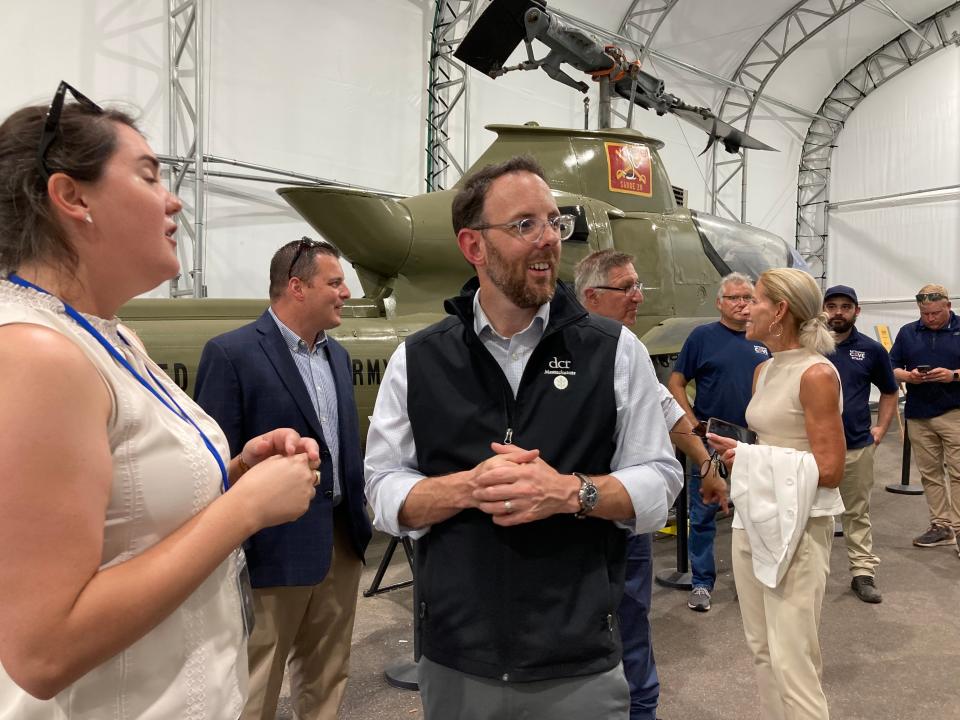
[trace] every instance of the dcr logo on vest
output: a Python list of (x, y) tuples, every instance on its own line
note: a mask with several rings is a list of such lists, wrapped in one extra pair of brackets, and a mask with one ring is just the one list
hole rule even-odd
[(567, 388), (569, 384), (569, 380), (567, 376), (575, 376), (576, 372), (571, 369), (572, 365), (572, 361), (568, 359), (560, 359), (555, 356), (548, 362), (548, 367), (544, 372), (545, 375), (551, 375), (555, 376), (553, 383), (558, 390), (563, 390)]

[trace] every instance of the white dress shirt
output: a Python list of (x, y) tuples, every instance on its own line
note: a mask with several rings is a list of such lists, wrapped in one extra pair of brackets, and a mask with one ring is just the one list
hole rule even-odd
[[(637, 533), (653, 532), (666, 524), (667, 512), (683, 485), (682, 469), (674, 456), (665, 424), (653, 366), (646, 348), (628, 329), (622, 328), (615, 357), (614, 386), (616, 404), (615, 449), (611, 464), (611, 474), (621, 482), (631, 498), (635, 515), (633, 522), (618, 524)], [(430, 527), (410, 528), (399, 525), (398, 515), (409, 492), (424, 476), (417, 468), (417, 453), (412, 429), (407, 412), (407, 376), (405, 344), (401, 343), (390, 359), (377, 398), (367, 438), (365, 462), (366, 495), (374, 512), (374, 527), (393, 536), (405, 535), (415, 539), (427, 533)], [(542, 305), (528, 327), (508, 339), (498, 335), (480, 306), (478, 290), (474, 298), (474, 330), (500, 366), (515, 395), (528, 359), (542, 336), (549, 319), (549, 304)]]

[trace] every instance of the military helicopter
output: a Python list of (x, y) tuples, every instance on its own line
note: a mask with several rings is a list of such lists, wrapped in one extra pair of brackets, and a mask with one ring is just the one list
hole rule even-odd
[[(560, 279), (572, 285), (573, 267), (584, 255), (611, 247), (632, 254), (645, 295), (634, 330), (647, 347), (663, 380), (691, 329), (715, 319), (714, 301), (721, 276), (735, 270), (755, 277), (767, 268), (796, 266), (803, 261), (781, 238), (765, 231), (687, 209), (679, 203), (657, 150), (664, 144), (632, 129), (581, 130), (530, 125), (490, 125), (498, 137), (472, 167), (477, 168), (529, 152), (543, 165), (560, 211), (576, 216), (575, 233), (563, 245)], [(450, 214), (451, 201), (458, 188), (403, 198), (343, 187), (281, 187), (277, 192), (314, 228), (337, 247), (356, 270), (365, 297), (349, 300), (342, 312), (343, 324), (331, 333), (352, 355), (354, 389), (364, 435), (388, 359), (397, 345), (410, 334), (443, 318), (442, 299), (456, 294), (474, 272), (458, 251)], [(266, 308), (267, 300), (132, 300), (119, 315), (141, 336), (150, 353), (189, 394), (202, 347), (209, 338), (253, 320)], [(725, 144), (751, 141), (720, 129), (713, 136)]]

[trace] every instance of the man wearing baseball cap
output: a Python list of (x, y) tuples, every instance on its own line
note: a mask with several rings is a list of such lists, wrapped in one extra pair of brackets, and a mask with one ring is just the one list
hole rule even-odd
[[(842, 418), (847, 447), (844, 476), (839, 488), (845, 508), (842, 519), (850, 570), (853, 576), (851, 587), (861, 601), (878, 604), (883, 598), (875, 584), (875, 571), (880, 559), (873, 553), (872, 532), (869, 510), (871, 490), (874, 482), (874, 451), (888, 429), (897, 407), (898, 389), (888, 353), (881, 344), (857, 331), (855, 324), (860, 312), (857, 294), (853, 288), (842, 284), (827, 288), (824, 298), (824, 310), (828, 316), (828, 324), (837, 336), (836, 352), (828, 357), (836, 367), (841, 379), (843, 398)], [(871, 383), (880, 391), (877, 424), (872, 426), (869, 399)]]
[(952, 311), (948, 291), (940, 284), (926, 284), (917, 292), (916, 299), (920, 318), (901, 327), (890, 353), (896, 379), (907, 384), (907, 396), (904, 411), (915, 461), (920, 474), (930, 513), (930, 528), (912, 541), (918, 547), (954, 546), (960, 530), (960, 318)]

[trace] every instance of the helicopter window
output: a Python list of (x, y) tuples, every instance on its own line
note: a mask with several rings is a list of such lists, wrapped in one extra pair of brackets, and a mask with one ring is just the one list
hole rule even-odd
[(576, 242), (583, 243), (587, 242), (589, 234), (589, 227), (586, 216), (585, 208), (580, 205), (572, 205), (568, 206), (561, 206), (558, 208), (561, 214), (574, 216), (574, 229), (572, 235), (563, 242), (567, 243)]
[(802, 261), (798, 263), (799, 256), (779, 236), (763, 230), (710, 215), (690, 211), (706, 254), (721, 276), (734, 271), (746, 274), (755, 280), (766, 269), (779, 267), (796, 267), (800, 269), (807, 269)]

